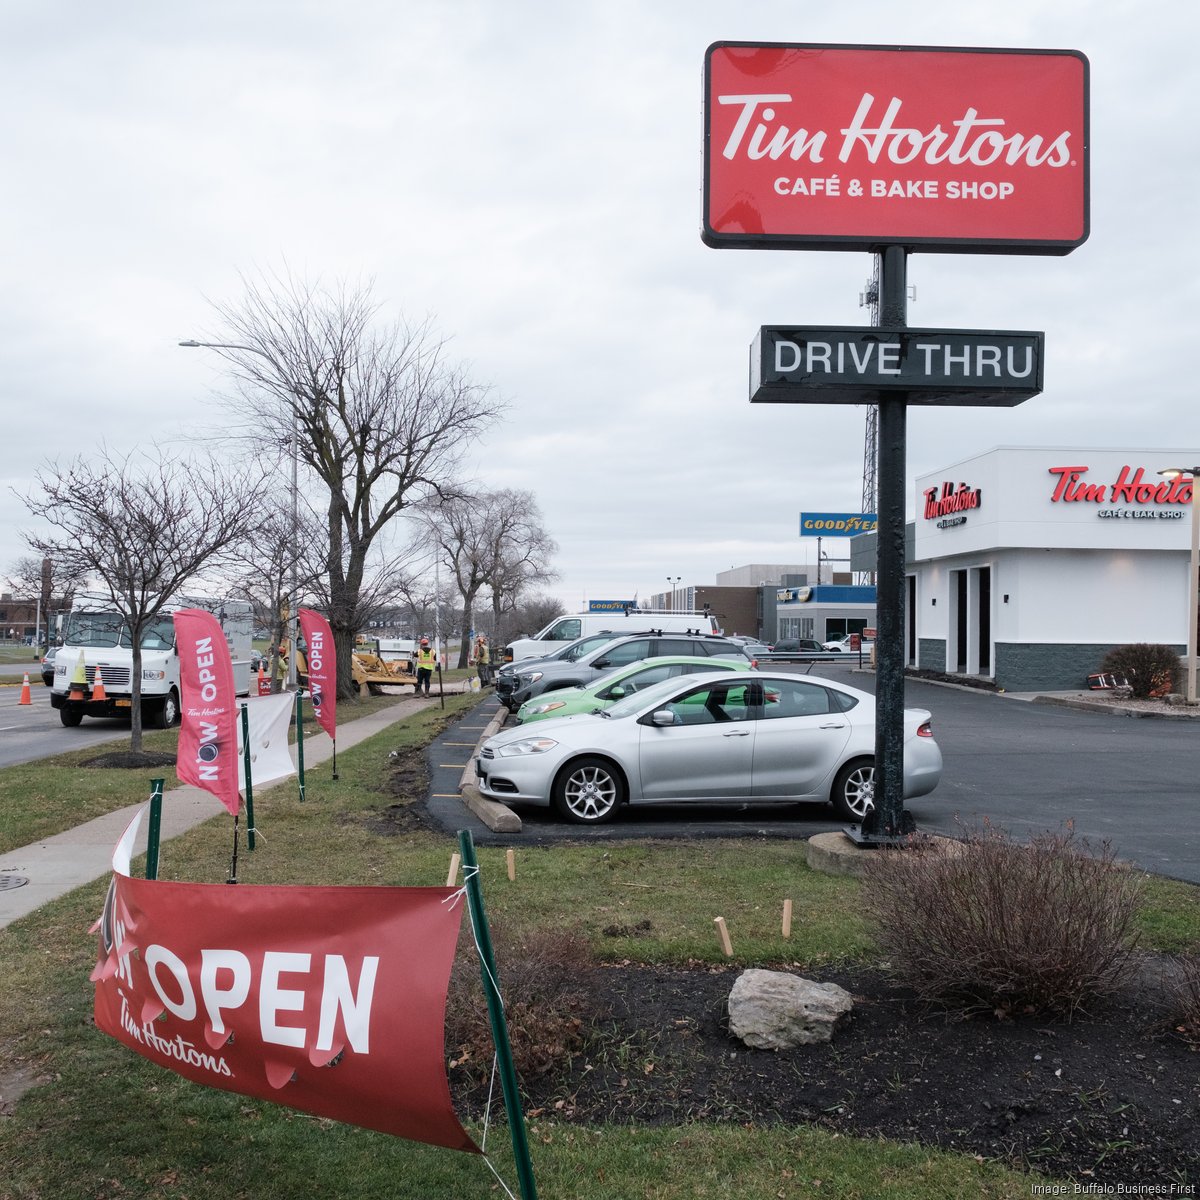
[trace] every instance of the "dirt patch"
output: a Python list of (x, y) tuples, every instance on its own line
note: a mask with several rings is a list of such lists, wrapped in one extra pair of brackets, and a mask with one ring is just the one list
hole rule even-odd
[(145, 751), (139, 752), (125, 750), (107, 753), (84, 761), (81, 765), (88, 768), (100, 768), (141, 770), (176, 766), (177, 757), (174, 753)]
[[(530, 1117), (549, 1113), (560, 1121), (682, 1125), (695, 1120), (818, 1125), (845, 1134), (917, 1142), (1091, 1183), (1176, 1183), (1200, 1180), (1200, 1152), (1194, 1132), (1200, 1092), (1200, 1058), (1165, 1022), (1158, 989), (1143, 987), (1106, 1012), (1068, 1024), (986, 1019), (966, 1020), (929, 1010), (871, 969), (822, 972), (819, 978), (841, 984), (855, 996), (854, 1014), (832, 1043), (781, 1053), (751, 1050), (728, 1034), (725, 1007), (737, 970), (715, 969), (682, 970), (625, 965), (584, 970), (578, 980), (589, 997), (587, 1050), (564, 1068), (524, 1083)], [(463, 1110), (479, 1114), (484, 1104), (485, 1088), (460, 1077), (455, 1084)]]
[(404, 751), (393, 751), (389, 758), (390, 768), (382, 787), (386, 794), (397, 797), (397, 802), (366, 814), (365, 825), (370, 832), (383, 836), (395, 836), (414, 831), (438, 831), (440, 827), (428, 817), (425, 804), (429, 791), (429, 776), (424, 747)]

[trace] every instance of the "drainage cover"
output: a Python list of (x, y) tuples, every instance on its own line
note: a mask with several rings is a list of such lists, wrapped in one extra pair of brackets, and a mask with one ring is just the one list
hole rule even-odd
[(28, 879), (16, 875), (6, 874), (0, 874), (0, 891), (9, 890), (19, 887), (28, 883)]

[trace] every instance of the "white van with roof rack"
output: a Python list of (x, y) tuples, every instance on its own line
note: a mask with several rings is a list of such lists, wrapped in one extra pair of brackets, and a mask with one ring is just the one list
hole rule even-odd
[(601, 632), (610, 631), (622, 636), (635, 633), (660, 632), (709, 634), (721, 632), (714, 617), (709, 613), (662, 610), (632, 609), (626, 613), (612, 612), (589, 612), (560, 616), (532, 637), (518, 639), (506, 646), (502, 660), (509, 662), (546, 655), (582, 637)]

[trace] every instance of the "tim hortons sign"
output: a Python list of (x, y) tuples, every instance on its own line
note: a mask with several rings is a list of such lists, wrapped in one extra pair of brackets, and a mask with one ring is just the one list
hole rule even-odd
[(794, 326), (761, 328), (751, 348), (750, 401), (758, 403), (877, 403), (880, 392), (903, 392), (907, 403), (927, 405), (1012, 406), (1042, 391), (1044, 335), (1040, 332), (1013, 332), (863, 327)]
[(703, 240), (712, 247), (875, 250), (887, 244), (934, 252), (983, 252), (1064, 255), (1085, 241), (1089, 233), (1088, 60), (1078, 51), (775, 44), (721, 42), (708, 47), (705, 64)]

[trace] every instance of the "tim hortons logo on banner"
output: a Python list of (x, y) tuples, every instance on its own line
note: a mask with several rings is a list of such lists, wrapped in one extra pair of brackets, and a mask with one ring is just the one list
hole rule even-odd
[(957, 489), (952, 481), (943, 482), (940, 497), (936, 486), (925, 491), (924, 517), (929, 521), (977, 509), (981, 506), (981, 489), (972, 489), (965, 483), (959, 483)]

